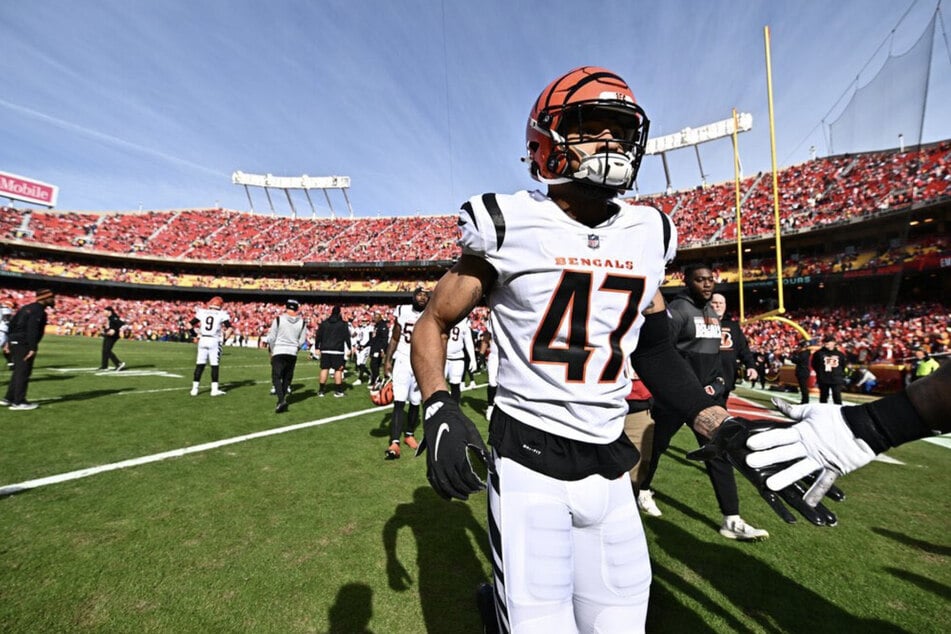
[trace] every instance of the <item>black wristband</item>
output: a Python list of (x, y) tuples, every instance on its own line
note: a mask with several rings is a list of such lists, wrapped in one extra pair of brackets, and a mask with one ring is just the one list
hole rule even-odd
[(932, 435), (905, 392), (882, 398), (874, 402), (858, 406), (848, 406), (841, 409), (843, 417), (855, 436), (867, 443), (874, 453), (878, 454), (903, 443)]

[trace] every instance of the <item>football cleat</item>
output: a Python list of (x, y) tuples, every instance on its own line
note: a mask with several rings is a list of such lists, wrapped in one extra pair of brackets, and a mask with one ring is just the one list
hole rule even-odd
[(637, 498), (637, 505), (641, 511), (651, 516), (656, 517), (662, 516), (662, 513), (653, 498), (653, 491), (646, 489), (639, 492)]
[(721, 535), (727, 538), (742, 541), (761, 541), (769, 538), (769, 533), (765, 530), (756, 528), (748, 524), (740, 516), (726, 516), (719, 530)]
[(415, 450), (419, 448), (419, 444), (415, 438), (411, 435), (406, 435), (403, 441), (410, 449)]
[(218, 390), (212, 390), (209, 395), (213, 397), (225, 395), (227, 392), (220, 389), (216, 389)]
[(394, 442), (389, 446), (385, 452), (384, 460), (395, 460), (400, 458), (400, 448), (398, 442)]
[(192, 388), (190, 391), (190, 395), (193, 396), (197, 396), (199, 392), (198, 388)]

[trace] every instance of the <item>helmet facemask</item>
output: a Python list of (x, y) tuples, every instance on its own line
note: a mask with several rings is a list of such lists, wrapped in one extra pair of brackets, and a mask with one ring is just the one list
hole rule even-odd
[[(557, 128), (547, 130), (553, 142), (553, 150), (548, 160), (548, 170), (563, 175), (559, 182), (575, 181), (615, 190), (627, 190), (633, 186), (645, 149), (649, 123), (643, 111), (638, 105), (623, 101), (599, 101), (574, 104), (562, 109), (559, 115), (552, 118), (557, 121)], [(583, 146), (591, 147), (596, 142), (604, 150), (593, 152), (586, 151)], [(577, 169), (572, 171), (572, 156), (577, 160)]]

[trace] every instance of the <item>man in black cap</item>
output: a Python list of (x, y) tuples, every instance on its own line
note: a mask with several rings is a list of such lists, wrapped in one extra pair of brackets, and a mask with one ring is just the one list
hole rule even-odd
[(0, 405), (9, 406), (10, 410), (35, 410), (39, 405), (26, 401), (26, 394), (29, 380), (35, 360), (39, 343), (43, 337), (47, 321), (46, 308), (55, 305), (55, 296), (50, 289), (41, 289), (36, 292), (35, 301), (20, 308), (11, 319), (9, 329), (9, 339), (3, 350), (10, 354), (14, 365), (11, 380), (4, 399), (0, 401)]
[(107, 322), (103, 331), (103, 340), (101, 362), (99, 370), (107, 370), (110, 360), (115, 366), (116, 371), (120, 371), (127, 365), (119, 359), (113, 351), (113, 347), (120, 337), (120, 332), (125, 323), (119, 316), (113, 307), (109, 306), (105, 310)]
[(277, 395), (276, 413), (284, 413), (288, 408), (286, 398), (290, 390), (297, 359), (297, 354), (307, 339), (307, 323), (299, 314), (300, 306), (298, 300), (288, 299), (285, 303), (285, 314), (277, 316), (274, 320), (266, 337), (266, 341), (272, 366), (272, 385), (271, 394)]
[(836, 340), (834, 335), (828, 334), (823, 337), (823, 346), (813, 353), (811, 363), (817, 377), (817, 383), (820, 394), (820, 403), (827, 403), (831, 391), (834, 404), (842, 405), (841, 391), (845, 381), (845, 370), (847, 363), (847, 359), (844, 353), (836, 348)]

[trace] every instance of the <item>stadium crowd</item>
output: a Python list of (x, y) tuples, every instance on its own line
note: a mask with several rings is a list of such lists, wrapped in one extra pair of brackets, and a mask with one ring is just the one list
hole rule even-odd
[[(146, 268), (149, 262), (142, 262), (140, 266), (71, 263), (47, 258), (1, 256), (0, 271), (54, 277), (147, 285), (217, 289), (362, 292), (410, 292), (416, 285), (419, 279), (341, 278), (325, 273), (303, 273), (292, 275), (282, 272), (241, 276), (197, 273), (184, 270), (172, 271)], [(883, 245), (878, 248), (820, 257), (791, 255), (783, 273), (787, 278), (887, 267), (901, 264), (915, 270), (938, 267), (938, 258), (948, 253), (949, 245), (946, 236), (929, 236), (914, 240), (902, 246)], [(747, 280), (765, 279), (775, 276), (775, 259), (761, 258), (744, 262), (744, 275)], [(718, 283), (736, 282), (739, 277), (736, 263), (718, 262), (713, 264)], [(683, 277), (679, 269), (672, 267), (665, 280), (665, 286), (683, 286)]]
[[(840, 307), (825, 309), (804, 309), (788, 311), (784, 316), (798, 323), (818, 342), (826, 335), (833, 335), (842, 345), (852, 364), (891, 363), (900, 364), (910, 360), (918, 348), (936, 356), (951, 353), (951, 310), (939, 303), (922, 302), (897, 306), (887, 313), (884, 307)], [(102, 311), (113, 305), (126, 322), (121, 337), (140, 340), (175, 341), (187, 339), (188, 323), (194, 312), (196, 302), (102, 298), (59, 293), (55, 310), (50, 310), (49, 323), (57, 334), (95, 336), (100, 335)], [(752, 348), (767, 355), (773, 365), (787, 363), (803, 337), (795, 330), (779, 321), (755, 320), (744, 322), (742, 328)], [(258, 302), (228, 303), (236, 334), (252, 344), (267, 331), (273, 318), (282, 311), (281, 305)], [(378, 312), (388, 317), (392, 312), (392, 306), (373, 304), (349, 304), (342, 307), (342, 317), (355, 325), (370, 323), (373, 315)], [(303, 304), (300, 313), (313, 325), (329, 317), (331, 306)], [(14, 308), (30, 301), (33, 293), (0, 288), (0, 296), (4, 303)], [(485, 332), (487, 315), (484, 308), (477, 308), (470, 317), (472, 329), (478, 334)]]
[[(64, 212), (0, 207), (0, 239), (115, 254), (208, 261), (281, 263), (296, 262), (448, 261), (456, 255), (457, 217), (452, 215), (341, 219), (331, 218), (291, 218), (218, 209), (133, 212)], [(915, 203), (936, 201), (951, 194), (951, 142), (946, 141), (917, 149), (820, 158), (781, 170), (778, 175), (781, 193), (780, 214), (785, 233), (867, 217)], [(669, 213), (679, 227), (681, 248), (732, 240), (736, 237), (734, 183), (728, 182), (677, 192), (629, 199), (632, 204), (650, 203)], [(772, 235), (774, 223), (771, 177), (762, 173), (741, 180), (744, 237)]]
[[(49, 309), (49, 326), (56, 335), (100, 336), (102, 327), (102, 313), (108, 307), (114, 307), (126, 323), (121, 334), (121, 338), (148, 341), (187, 341), (190, 337), (189, 322), (200, 302), (153, 300), (138, 300), (96, 297), (58, 293), (55, 309)], [(265, 335), (274, 317), (283, 312), (283, 304), (258, 302), (235, 303), (226, 304), (235, 330), (234, 338), (228, 345), (257, 345), (258, 340)], [(354, 325), (370, 324), (374, 314), (379, 313), (388, 318), (392, 312), (392, 306), (375, 304), (351, 304), (342, 306), (342, 317)], [(301, 315), (314, 326), (329, 317), (332, 306), (301, 303)], [(13, 309), (32, 301), (33, 293), (10, 289), (0, 289), (0, 301)], [(481, 333), (486, 327), (486, 310), (478, 307), (470, 318), (474, 330)]]
[[(778, 174), (781, 222), (784, 234), (817, 226), (848, 222), (856, 218), (870, 216), (916, 202), (928, 202), (951, 194), (951, 143), (944, 142), (921, 149), (902, 152), (889, 151), (818, 159), (783, 169)], [(681, 248), (736, 239), (735, 185), (732, 181), (690, 190), (645, 197), (631, 202), (648, 202), (669, 213), (678, 225)], [(741, 180), (742, 229), (745, 237), (765, 236), (773, 234), (774, 221), (772, 181), (769, 174), (761, 173)], [(690, 222), (684, 222), (678, 214), (689, 209)]]

